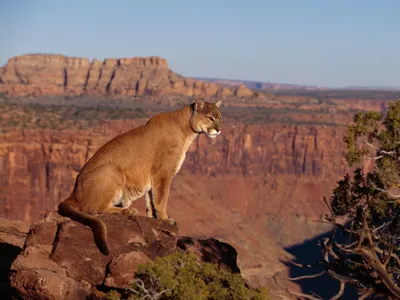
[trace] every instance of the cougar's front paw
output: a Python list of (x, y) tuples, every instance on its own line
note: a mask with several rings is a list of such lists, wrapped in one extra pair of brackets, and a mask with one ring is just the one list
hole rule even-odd
[(177, 224), (175, 220), (176, 219), (170, 218), (166, 219), (165, 221), (171, 225), (175, 226)]
[(129, 216), (130, 218), (136, 216), (138, 213), (137, 209), (133, 208), (127, 208), (123, 210), (122, 214)]

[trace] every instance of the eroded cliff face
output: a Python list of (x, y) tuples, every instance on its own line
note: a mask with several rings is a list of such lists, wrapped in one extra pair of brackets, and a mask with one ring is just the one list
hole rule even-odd
[(244, 176), (290, 175), (303, 176), (315, 176), (321, 178), (330, 178), (338, 174), (342, 174), (346, 169), (346, 163), (343, 155), (345, 147), (341, 140), (345, 130), (340, 127), (325, 127), (278, 125), (246, 125), (238, 124), (224, 129), (224, 134), (212, 141), (202, 137), (197, 139), (189, 151), (185, 166), (194, 173), (210, 176), (233, 174)]
[(81, 95), (138, 96), (146, 94), (177, 94), (189, 96), (201, 95), (208, 97), (223, 97), (235, 95), (239, 97), (251, 97), (254, 93), (249, 89), (243, 86), (232, 88), (219, 87), (216, 83), (185, 78), (170, 70), (165, 59), (158, 57), (141, 57), (99, 60), (95, 59), (91, 62), (88, 58), (70, 57), (59, 55), (38, 55), (17, 56), (9, 59), (8, 63), (0, 70), (0, 91), (9, 96), (71, 95)]
[[(346, 166), (343, 156), (344, 146), (342, 139), (344, 127), (293, 126), (273, 124), (250, 124), (236, 123), (227, 116), (222, 135), (213, 140), (201, 135), (190, 147), (182, 169), (173, 181), (168, 205), (168, 214), (177, 220), (181, 234), (201, 238), (214, 237), (230, 243), (238, 249), (240, 267), (247, 276), (259, 284), (272, 286), (275, 282), (267, 280), (274, 275), (271, 257), (275, 257), (277, 247), (270, 242), (266, 242), (266, 236), (274, 240), (280, 245), (289, 246), (329, 230), (329, 226), (316, 221), (321, 221), (326, 209), (320, 197), (328, 196), (336, 180), (343, 176)], [(22, 220), (29, 223), (39, 220), (45, 213), (56, 209), (58, 203), (65, 199), (72, 190), (76, 176), (81, 168), (100, 146), (114, 136), (146, 122), (147, 119), (110, 120), (96, 127), (78, 131), (34, 130), (12, 131), (0, 134), (0, 217)], [(145, 216), (145, 200), (141, 199), (133, 204)]]
[[(188, 152), (182, 171), (186, 175), (205, 182), (219, 180), (228, 194), (244, 187), (239, 182), (250, 182), (261, 185), (258, 189), (260, 195), (255, 196), (253, 191), (248, 191), (248, 197), (237, 203), (237, 209), (243, 213), (248, 213), (250, 207), (258, 207), (253, 201), (252, 196), (256, 198), (262, 197), (261, 201), (267, 201), (280, 181), (280, 189), (284, 188), (282, 178), (292, 178), (298, 180), (308, 177), (311, 181), (320, 182), (333, 181), (347, 171), (343, 154), (345, 149), (341, 138), (345, 131), (340, 127), (317, 128), (304, 126), (264, 125), (248, 125), (238, 124), (224, 128), (223, 134), (214, 140), (201, 136), (193, 143)], [(119, 122), (117, 129), (107, 129), (105, 133), (84, 131), (79, 132), (31, 131), (14, 132), (3, 134), (0, 146), (0, 180), (1, 198), (0, 216), (31, 222), (43, 216), (46, 211), (53, 210), (60, 201), (67, 197), (72, 190), (76, 175), (83, 165), (103, 143), (112, 137), (138, 124), (126, 121), (122, 126)], [(225, 183), (228, 178), (234, 178), (235, 184)], [(219, 201), (230, 202), (221, 195)], [(174, 193), (181, 193), (178, 186)], [(271, 185), (268, 190), (263, 184)], [(260, 207), (265, 210), (267, 206)]]

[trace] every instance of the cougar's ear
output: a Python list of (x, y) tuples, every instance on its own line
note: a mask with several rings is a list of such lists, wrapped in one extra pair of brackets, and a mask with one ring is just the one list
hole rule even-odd
[(218, 107), (219, 108), (222, 102), (222, 99), (218, 101), (214, 104)]
[(201, 110), (204, 106), (204, 102), (200, 99), (198, 99), (194, 104), (194, 110), (197, 111)]

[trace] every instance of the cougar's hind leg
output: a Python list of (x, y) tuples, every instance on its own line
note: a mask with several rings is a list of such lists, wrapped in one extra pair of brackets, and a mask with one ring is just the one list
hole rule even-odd
[(74, 189), (73, 196), (79, 203), (80, 208), (82, 211), (96, 213), (106, 212), (106, 210), (121, 202), (126, 181), (126, 177), (124, 173), (117, 165), (110, 163), (100, 166), (89, 172), (78, 175), (76, 188)]

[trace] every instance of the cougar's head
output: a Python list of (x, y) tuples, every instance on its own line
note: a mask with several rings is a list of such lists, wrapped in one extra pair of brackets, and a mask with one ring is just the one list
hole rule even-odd
[(192, 109), (192, 115), (190, 120), (190, 124), (193, 131), (197, 133), (205, 133), (208, 137), (213, 138), (217, 137), (221, 132), (221, 126), (222, 116), (219, 108), (221, 104), (221, 100), (215, 103), (211, 103), (203, 101), (202, 99), (198, 99), (196, 102), (191, 105)]

